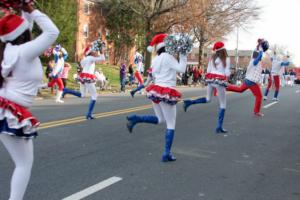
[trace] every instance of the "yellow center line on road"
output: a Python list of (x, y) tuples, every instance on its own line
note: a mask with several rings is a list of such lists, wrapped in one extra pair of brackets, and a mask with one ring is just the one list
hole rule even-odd
[[(86, 120), (85, 116), (80, 116), (72, 118), (71, 118), (53, 121), (49, 122), (41, 123), (41, 124), (38, 128), (38, 130), (43, 130), (45, 129), (57, 127), (67, 125), (83, 122), (87, 121)], [(101, 113), (94, 114), (93, 116), (97, 119), (113, 116), (130, 113), (133, 112), (145, 110), (152, 108), (152, 104), (148, 104), (146, 105), (139, 106), (137, 107), (129, 108), (118, 110)], [(191, 99), (195, 99), (200, 97), (198, 96), (194, 97), (189, 98)], [(179, 103), (180, 103), (183, 101), (181, 100)]]
[[(84, 118), (84, 116), (79, 116), (77, 117), (65, 119), (50, 122), (42, 123), (45, 124), (50, 125), (58, 123), (58, 122), (61, 123), (77, 120), (80, 120)], [(134, 109), (138, 109), (143, 108), (146, 106), (148, 107), (150, 105), (145, 105), (141, 106), (132, 108), (130, 108), (120, 110), (110, 111), (108, 112), (95, 114), (95, 116), (105, 114), (117, 113), (121, 111), (126, 111)]]
[[(67, 118), (69, 119), (64, 119), (48, 122), (41, 123), (41, 124), (38, 128), (38, 130), (42, 130), (61, 126), (73, 124), (87, 121), (85, 116), (77, 116), (79, 117)], [(125, 114), (138, 111), (146, 110), (152, 108), (152, 104), (149, 104), (140, 106), (137, 107), (129, 108), (118, 110), (101, 113), (94, 114), (93, 116), (97, 119)], [(195, 99), (205, 97), (203, 96), (196, 96), (188, 98), (193, 100)], [(177, 103), (181, 103), (184, 101), (182, 100)], [(227, 92), (228, 94), (232, 94), (232, 92)]]
[[(86, 120), (85, 116), (78, 116), (80, 117), (69, 118), (71, 119), (59, 120), (50, 122), (46, 122), (41, 124), (38, 129), (41, 130), (49, 128), (51, 128), (66, 125), (82, 122), (86, 121)], [(94, 117), (97, 119), (106, 117), (119, 115), (122, 114), (130, 113), (134, 111), (140, 111), (144, 110), (149, 109), (153, 106), (151, 105), (143, 105), (145, 106), (140, 106), (138, 107), (125, 109), (108, 112), (95, 114)]]
[[(87, 121), (85, 117), (86, 116), (80, 116), (72, 118), (58, 120), (54, 121), (41, 123), (41, 124), (38, 128), (38, 130), (42, 130), (61, 126), (73, 124)], [(152, 104), (148, 104), (146, 105), (139, 106), (137, 107), (129, 108), (118, 110), (101, 113), (94, 114), (93, 116), (97, 119), (125, 114), (134, 112), (139, 111), (146, 110), (152, 108)], [(193, 97), (188, 98), (190, 99), (202, 98), (204, 96), (197, 96)], [(182, 100), (177, 103), (181, 103), (184, 101)], [(228, 94), (231, 94), (231, 92), (228, 92)]]

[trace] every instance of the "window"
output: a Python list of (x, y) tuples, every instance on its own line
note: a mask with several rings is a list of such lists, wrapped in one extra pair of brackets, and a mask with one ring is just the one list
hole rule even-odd
[(83, 33), (85, 38), (88, 38), (89, 36), (89, 28), (88, 24), (85, 24), (83, 28)]
[(106, 37), (109, 37), (110, 35), (110, 33), (108, 29), (106, 29)]
[(84, 14), (89, 15), (90, 13), (90, 3), (87, 1), (85, 1), (84, 4)]

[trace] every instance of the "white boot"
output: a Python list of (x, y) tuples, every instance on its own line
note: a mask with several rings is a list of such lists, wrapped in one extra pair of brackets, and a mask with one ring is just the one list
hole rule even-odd
[(56, 95), (56, 99), (55, 102), (58, 103), (63, 103), (65, 102), (61, 100), (62, 95), (63, 91), (57, 91)]

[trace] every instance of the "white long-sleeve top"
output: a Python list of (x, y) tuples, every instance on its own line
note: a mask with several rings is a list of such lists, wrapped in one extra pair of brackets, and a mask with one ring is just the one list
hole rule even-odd
[[(29, 42), (19, 45), (12, 45), (11, 43), (7, 43), (4, 52), (4, 57), (2, 63), (2, 75), (5, 79), (3, 87), (0, 90), (0, 96), (16, 103), (25, 107), (30, 107), (32, 104), (36, 95), (37, 95), (38, 87), (41, 85), (43, 76), (43, 70), (41, 62), (39, 56), (54, 43), (57, 38), (59, 34), (59, 30), (51, 20), (44, 14), (37, 10), (35, 10), (31, 13), (26, 13), (27, 17), (32, 21), (36, 22), (43, 32), (43, 33), (33, 40)], [(12, 76), (8, 76), (12, 71)]]
[(271, 58), (273, 59), (272, 62), (271, 74), (274, 75), (281, 75), (281, 73), (280, 73), (283, 67), (284, 69), (284, 66), (282, 66), (282, 61), (275, 57)]
[(252, 58), (249, 64), (247, 69), (246, 76), (245, 78), (256, 83), (260, 83), (261, 79), (262, 68), (261, 63), (260, 61), (257, 65), (254, 65), (253, 62), (254, 58), (253, 60)]
[(217, 58), (215, 61), (215, 66), (213, 63), (213, 59), (210, 60), (208, 64), (207, 73), (215, 74), (219, 75), (230, 76), (230, 59), (228, 58), (226, 58), (226, 68), (223, 64), (223, 63), (220, 58)]
[(97, 57), (91, 56), (87, 56), (81, 61), (81, 65), (83, 68), (82, 73), (94, 74), (95, 72), (95, 63), (97, 62), (104, 61), (105, 59), (105, 57), (102, 53), (101, 55)]
[(152, 72), (154, 79), (155, 84), (160, 86), (167, 87), (175, 87), (176, 85), (176, 78), (177, 72), (182, 73), (184, 73), (186, 69), (187, 63), (187, 56), (185, 55), (180, 55), (179, 62), (175, 59), (175, 57), (167, 53), (161, 53), (160, 55), (155, 57), (152, 62), (152, 66), (151, 66), (153, 70)]

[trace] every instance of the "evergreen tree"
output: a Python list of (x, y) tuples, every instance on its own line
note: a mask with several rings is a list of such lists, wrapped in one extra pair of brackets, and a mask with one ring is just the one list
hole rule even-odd
[(121, 59), (126, 60), (128, 55), (127, 53), (132, 46), (136, 46), (138, 50), (140, 46), (141, 50), (144, 46), (140, 38), (143, 38), (143, 19), (137, 15), (129, 9), (123, 6), (121, 2), (116, 0), (107, 0), (102, 4), (107, 11), (106, 21), (106, 25), (110, 32), (107, 38), (108, 41), (113, 43), (114, 47), (114, 51), (115, 59), (114, 64), (117, 64)]
[[(76, 43), (77, 21), (77, 1), (73, 0), (37, 0), (37, 7), (48, 15), (54, 22), (58, 27), (60, 31), (60, 34), (57, 43), (59, 43), (68, 51), (69, 55), (69, 59), (70, 61), (74, 61), (75, 54), (76, 48)], [(36, 28), (35, 31), (37, 31)]]

